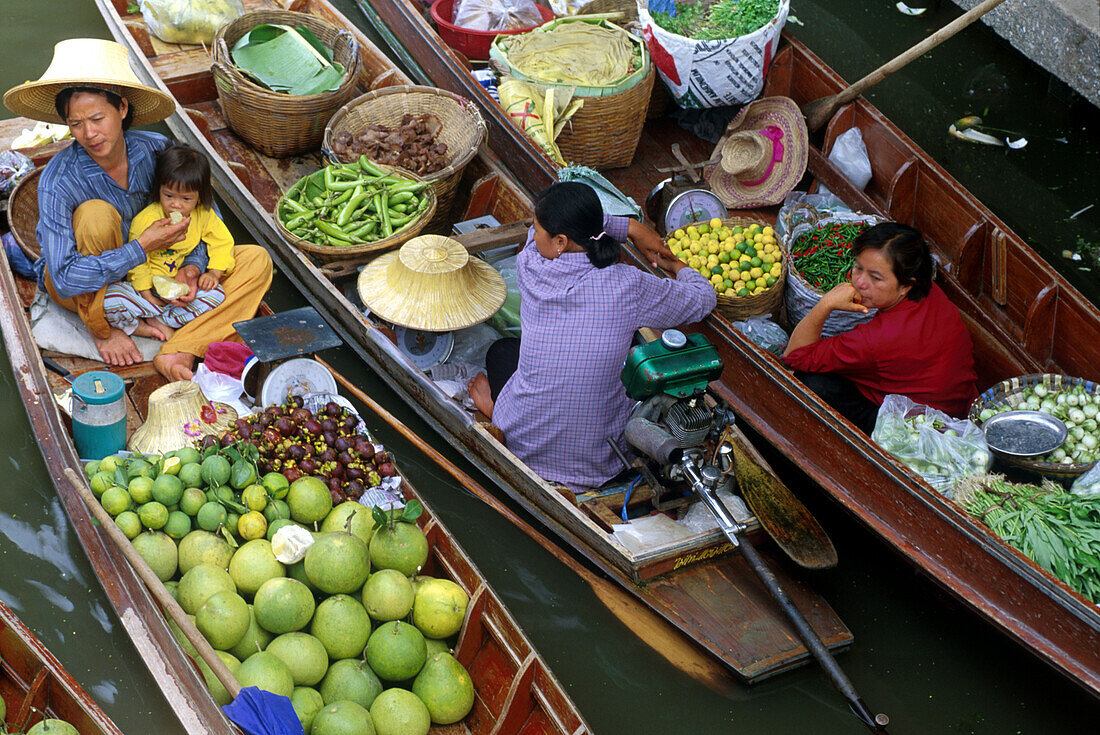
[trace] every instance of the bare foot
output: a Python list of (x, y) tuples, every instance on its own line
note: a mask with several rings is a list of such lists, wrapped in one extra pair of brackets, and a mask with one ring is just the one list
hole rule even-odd
[(470, 382), (468, 386), (468, 390), (470, 397), (476, 408), (491, 420), (493, 414), (494, 402), (491, 396), (491, 392), (488, 380), (485, 373), (478, 373)]
[(138, 325), (134, 332), (134, 335), (152, 338), (162, 341), (166, 341), (171, 337), (175, 330), (155, 318), (147, 318), (139, 321)]
[(192, 368), (195, 358), (192, 354), (184, 352), (174, 352), (176, 353), (158, 354), (154, 359), (154, 368), (170, 381), (190, 380), (193, 376)]
[(141, 362), (143, 357), (131, 338), (121, 329), (111, 327), (109, 336), (103, 339), (92, 336), (96, 346), (104, 362), (113, 366), (126, 366)]

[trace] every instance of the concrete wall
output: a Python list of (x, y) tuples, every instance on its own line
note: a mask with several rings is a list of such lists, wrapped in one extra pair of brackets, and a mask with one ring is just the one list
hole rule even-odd
[[(982, 20), (1022, 53), (1062, 80), (1095, 105), (1100, 106), (1100, 0), (1008, 0), (984, 16)], [(978, 4), (981, 0), (952, 0), (955, 4), (964, 9), (969, 9)]]

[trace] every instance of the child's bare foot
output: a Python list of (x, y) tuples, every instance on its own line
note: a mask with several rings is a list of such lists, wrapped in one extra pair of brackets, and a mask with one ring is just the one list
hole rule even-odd
[(485, 373), (478, 373), (470, 382), (468, 386), (468, 392), (475, 407), (491, 420), (493, 414), (494, 402), (491, 396), (491, 392), (488, 380)]
[(171, 337), (175, 330), (169, 327), (159, 320), (155, 318), (149, 318), (139, 321), (138, 327), (134, 330), (134, 335), (148, 337), (162, 341), (166, 341)]

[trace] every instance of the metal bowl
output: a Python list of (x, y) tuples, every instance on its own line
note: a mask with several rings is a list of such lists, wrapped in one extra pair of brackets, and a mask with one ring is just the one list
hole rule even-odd
[(994, 452), (1005, 456), (1022, 458), (1039, 456), (1054, 451), (1066, 440), (1068, 433), (1066, 425), (1056, 417), (1039, 411), (1021, 410), (1013, 410), (994, 415), (982, 424), (988, 446)]

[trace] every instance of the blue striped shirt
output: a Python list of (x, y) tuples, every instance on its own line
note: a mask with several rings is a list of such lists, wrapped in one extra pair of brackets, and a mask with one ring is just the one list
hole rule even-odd
[[(126, 242), (132, 218), (153, 200), (151, 190), (155, 166), (155, 154), (172, 143), (164, 136), (153, 132), (129, 130), (124, 133), (128, 160), (128, 189), (123, 189), (76, 142), (59, 153), (44, 167), (39, 180), (39, 219), (35, 233), (43, 256), (34, 264), (38, 280), (42, 286), (47, 267), (56, 293), (63, 299), (95, 291), (108, 284), (123, 279), (128, 271), (146, 261), (146, 253), (136, 240)], [(122, 247), (94, 256), (83, 256), (77, 250), (73, 225), (73, 214), (79, 205), (93, 199), (104, 200), (118, 210), (121, 216)], [(183, 263), (196, 265), (205, 272), (207, 262), (205, 246), (201, 243)]]

